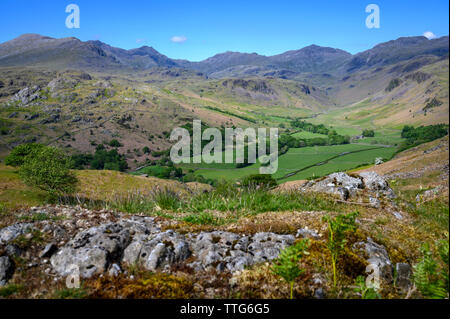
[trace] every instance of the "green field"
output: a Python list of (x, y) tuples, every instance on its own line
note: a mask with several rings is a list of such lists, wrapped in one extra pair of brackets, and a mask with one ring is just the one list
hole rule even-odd
[(367, 137), (359, 140), (355, 140), (354, 143), (386, 145), (396, 145), (400, 144), (403, 140), (400, 135), (400, 131), (398, 130), (393, 130), (386, 129), (382, 130), (375, 130), (375, 136), (373, 137)]
[[(285, 154), (279, 157), (278, 170), (273, 176), (281, 182), (304, 179), (312, 177), (319, 177), (333, 172), (349, 170), (365, 164), (373, 164), (376, 157), (389, 158), (395, 153), (396, 148), (392, 147), (382, 147), (374, 145), (352, 144), (345, 145), (319, 146), (291, 149)], [(197, 164), (195, 170), (195, 174), (201, 175), (207, 178), (222, 180), (237, 180), (245, 176), (259, 173), (260, 163), (255, 164), (241, 169), (225, 167), (220, 168), (220, 164)]]
[(322, 134), (305, 131), (299, 131), (301, 132), (297, 132), (290, 135), (293, 137), (303, 139), (321, 138), (326, 138), (329, 136)]
[(346, 171), (362, 165), (374, 163), (375, 158), (379, 157), (389, 159), (395, 153), (396, 149), (392, 147), (388, 148), (380, 148), (368, 149), (349, 154), (335, 158), (322, 165), (312, 167), (304, 170), (292, 176), (279, 180), (281, 182), (306, 179), (312, 177), (319, 177), (338, 171)]

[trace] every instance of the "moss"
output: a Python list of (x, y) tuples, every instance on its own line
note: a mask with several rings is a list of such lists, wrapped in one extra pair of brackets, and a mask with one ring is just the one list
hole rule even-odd
[(25, 234), (19, 236), (12, 240), (11, 243), (16, 245), (20, 248), (24, 250), (30, 248), (33, 243), (40, 244), (44, 243), (46, 241), (42, 232), (38, 230), (33, 230)]
[[(232, 280), (236, 282), (236, 286), (233, 291), (233, 297), (236, 298), (261, 299), (284, 298), (289, 298), (289, 288), (283, 280), (272, 272), (269, 264), (263, 264), (247, 269), (236, 275)], [(310, 298), (312, 294), (308, 286), (311, 276), (307, 268), (305, 273), (296, 280), (294, 287), (294, 298)]]
[(9, 284), (9, 285), (2, 287), (0, 287), (0, 297), (5, 298), (7, 298), (17, 293), (23, 289), (24, 288), (20, 285), (14, 284)]
[(337, 268), (340, 275), (349, 278), (352, 282), (360, 275), (365, 275), (365, 269), (368, 264), (366, 260), (356, 254), (347, 248), (340, 257), (337, 263)]
[(72, 288), (74, 289), (64, 288), (66, 289), (56, 290), (54, 293), (53, 297), (57, 299), (84, 299), (88, 297), (88, 293), (85, 289), (81, 288)]
[(189, 280), (171, 275), (159, 273), (147, 274), (143, 278), (132, 280), (124, 276), (112, 277), (105, 277), (99, 278), (92, 284), (93, 288), (93, 292), (89, 296), (95, 298), (117, 299), (115, 298), (136, 299), (186, 299), (192, 297), (193, 289), (193, 284)]

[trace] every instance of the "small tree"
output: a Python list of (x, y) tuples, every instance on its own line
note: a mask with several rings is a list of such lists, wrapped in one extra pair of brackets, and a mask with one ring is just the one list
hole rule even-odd
[(374, 130), (366, 129), (364, 131), (363, 129), (362, 135), (365, 137), (374, 137), (375, 135), (375, 134)]
[(22, 179), (27, 185), (37, 187), (49, 193), (52, 197), (64, 194), (69, 194), (75, 191), (78, 180), (70, 170), (72, 160), (59, 149), (54, 147), (43, 147), (33, 151), (25, 157), (23, 165), (20, 167), (19, 174)]
[(293, 290), (295, 279), (301, 275), (305, 270), (300, 268), (298, 264), (300, 260), (307, 252), (309, 241), (305, 239), (292, 246), (288, 247), (281, 252), (279, 256), (274, 262), (272, 266), (272, 272), (277, 275), (281, 277), (289, 284), (290, 288), (290, 299), (293, 299)]
[(25, 143), (27, 144), (22, 144), (15, 147), (5, 159), (5, 164), (11, 166), (17, 167), (21, 166), (24, 162), (25, 157), (31, 153), (33, 151), (39, 149), (41, 149), (45, 146), (41, 144), (29, 143)]
[(344, 215), (339, 215), (332, 219), (329, 215), (323, 217), (323, 220), (328, 223), (328, 248), (330, 252), (332, 261), (333, 273), (333, 281), (334, 287), (336, 287), (337, 279), (336, 267), (337, 259), (344, 249), (347, 242), (346, 236), (348, 232), (352, 232), (356, 231), (356, 225), (355, 220), (358, 215), (358, 211)]

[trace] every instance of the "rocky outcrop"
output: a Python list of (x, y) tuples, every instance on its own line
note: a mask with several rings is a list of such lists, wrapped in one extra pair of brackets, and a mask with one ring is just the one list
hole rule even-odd
[(4, 228), (0, 230), (0, 245), (5, 244), (28, 232), (32, 229), (32, 224), (30, 223), (18, 223)]
[[(40, 219), (33, 222), (12, 224), (0, 230), (0, 285), (15, 283), (18, 276), (32, 268), (39, 271), (57, 281), (73, 278), (75, 274), (85, 279), (95, 276), (124, 276), (134, 281), (133, 269), (143, 269), (153, 272), (197, 274), (203, 278), (226, 278), (246, 271), (250, 266), (258, 264), (263, 266), (277, 258), (282, 250), (295, 243), (296, 238), (308, 238), (325, 243), (321, 230), (304, 227), (293, 231), (296, 236), (289, 234), (277, 234), (272, 232), (238, 233), (220, 230), (182, 233), (178, 231), (178, 222), (173, 220), (146, 216), (132, 216), (107, 210), (93, 211), (79, 207), (47, 206), (21, 210), (18, 214), (18, 218), (27, 220), (39, 213)], [(410, 265), (401, 263), (393, 265), (385, 247), (369, 239), (355, 243), (352, 247), (353, 252), (369, 264), (376, 266), (381, 279), (387, 284), (395, 283), (395, 287), (404, 294), (410, 289), (412, 273)], [(326, 293), (322, 273), (316, 273), (308, 284), (315, 298), (324, 298)], [(15, 264), (16, 260), (26, 261)]]
[(55, 271), (62, 276), (68, 276), (75, 265), (78, 269), (81, 277), (86, 278), (106, 272), (114, 263), (119, 269), (121, 265), (129, 266), (138, 264), (151, 271), (161, 270), (169, 271), (171, 266), (181, 263), (192, 256), (194, 260), (187, 265), (197, 271), (212, 269), (219, 271), (232, 271), (243, 270), (245, 266), (272, 260), (277, 257), (280, 251), (289, 245), (293, 244), (295, 237), (291, 235), (279, 235), (272, 233), (258, 233), (252, 236), (246, 236), (228, 232), (217, 231), (195, 234), (183, 235), (171, 230), (162, 232), (154, 223), (152, 217), (134, 217), (130, 219), (122, 219), (115, 223), (110, 223), (90, 228), (79, 233), (55, 254), (51, 257), (50, 261)]
[(79, 79), (73, 78), (57, 77), (48, 83), (47, 87), (51, 93), (55, 93), (60, 90), (65, 89), (73, 89), (80, 81)]
[(351, 176), (343, 172), (337, 172), (329, 175), (322, 179), (310, 181), (302, 185), (300, 191), (325, 193), (338, 196), (342, 200), (347, 200), (352, 197), (365, 193), (369, 193), (370, 204), (375, 207), (379, 207), (380, 203), (378, 198), (384, 196), (390, 199), (394, 198), (396, 196), (386, 180), (386, 179), (374, 172), (366, 172), (362, 173), (358, 176)]
[(191, 235), (189, 239), (192, 249), (194, 257), (198, 257), (196, 261), (190, 264), (196, 271), (214, 269), (218, 271), (228, 271), (232, 272), (245, 269), (244, 267), (254, 264), (273, 260), (278, 256), (279, 252), (288, 246), (293, 244), (295, 237), (291, 235), (279, 235), (272, 233), (265, 232), (257, 233), (252, 236), (247, 236), (233, 233), (219, 231), (202, 233), (195, 236)]
[(40, 94), (39, 93), (40, 87), (38, 86), (33, 86), (31, 87), (26, 87), (22, 89), (13, 96), (11, 100), (13, 102), (18, 102), (24, 105), (26, 105), (35, 100), (40, 98)]
[(361, 177), (365, 187), (368, 190), (375, 193), (380, 193), (388, 197), (389, 198), (395, 198), (395, 195), (392, 189), (390, 188), (386, 179), (376, 173), (372, 171), (370, 172), (366, 172), (360, 173), (360, 177)]

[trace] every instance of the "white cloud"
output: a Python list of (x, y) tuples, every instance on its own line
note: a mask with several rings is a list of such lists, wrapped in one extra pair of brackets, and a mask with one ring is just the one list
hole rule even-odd
[(184, 36), (173, 36), (171, 39), (172, 42), (179, 43), (183, 43), (188, 39)]
[(142, 43), (146, 41), (145, 39), (137, 39), (136, 42), (138, 44)]
[(438, 38), (437, 37), (434, 33), (430, 31), (427, 31), (423, 33), (423, 36), (431, 40), (432, 39)]

